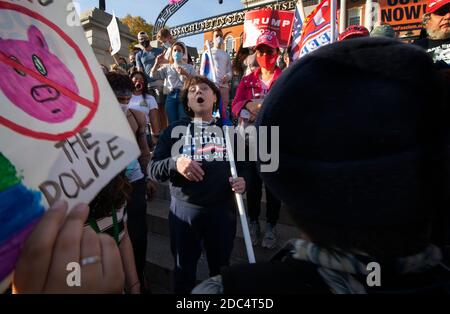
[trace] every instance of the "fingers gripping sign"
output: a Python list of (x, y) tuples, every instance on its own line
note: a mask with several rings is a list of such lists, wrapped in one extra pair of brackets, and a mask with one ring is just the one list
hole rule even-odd
[[(119, 250), (113, 239), (105, 235), (98, 235), (90, 228), (83, 227), (90, 208), (83, 204), (77, 205), (67, 214), (68, 207), (66, 202), (58, 202), (47, 211), (27, 240), (16, 267), (13, 283), (13, 292), (19, 293), (120, 293), (124, 285), (124, 278)], [(68, 272), (67, 267), (71, 263), (81, 265), (80, 276), (80, 283), (75, 285), (68, 284)]]
[[(69, 25), (63, 11), (71, 0), (54, 1), (0, 1), (0, 19), (3, 23), (0, 32), (0, 138), (4, 139), (0, 143), (0, 292), (9, 285), (24, 242), (38, 223), (46, 208), (61, 199), (66, 199), (75, 212), (76, 204), (89, 203), (102, 188), (140, 154), (135, 138), (113, 92), (107, 83), (81, 26)], [(68, 272), (79, 270), (83, 273), (94, 267), (90, 265), (82, 265), (79, 255), (85, 254), (66, 250), (65, 244), (57, 255), (48, 244), (66, 243), (56, 239), (59, 231), (55, 232), (53, 240), (50, 236), (38, 243), (42, 247), (29, 248), (29, 254), (37, 257), (31, 263), (43, 261), (48, 267), (41, 274), (55, 278), (67, 287), (66, 277)], [(21, 291), (50, 291), (52, 287), (43, 285), (30, 287), (23, 283), (20, 278), (32, 279), (35, 273), (23, 277), (17, 272), (17, 287), (26, 287)], [(60, 225), (73, 226), (73, 221), (71, 213), (66, 220), (64, 214)], [(113, 129), (101, 122), (110, 119), (116, 121)], [(58, 263), (58, 274), (48, 260)], [(20, 269), (25, 272), (31, 268), (29, 263)], [(67, 263), (60, 262), (66, 252)], [(74, 287), (79, 286), (75, 276), (73, 281)], [(45, 279), (38, 278), (37, 283), (45, 283)], [(37, 252), (51, 252), (49, 256)], [(55, 212), (48, 214), (55, 219)], [(81, 275), (82, 286), (85, 281)], [(83, 224), (77, 223), (76, 228)]]

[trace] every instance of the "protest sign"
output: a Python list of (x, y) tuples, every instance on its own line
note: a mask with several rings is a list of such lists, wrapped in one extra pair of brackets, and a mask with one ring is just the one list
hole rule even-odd
[(243, 47), (254, 47), (259, 36), (264, 33), (271, 32), (276, 35), (281, 49), (289, 46), (294, 17), (294, 12), (290, 11), (284, 11), (268, 9), (260, 9), (247, 12), (245, 16), (244, 29), (244, 42)]
[(69, 0), (55, 1), (0, 1), (0, 88), (0, 181), (0, 285), (11, 273), (23, 242), (44, 210), (51, 204), (60, 199), (68, 200), (69, 208), (80, 202), (89, 203), (105, 185), (139, 155), (139, 149), (125, 117), (85, 37), (83, 29), (67, 22), (68, 8), (74, 8)]
[(116, 54), (120, 51), (121, 47), (121, 41), (119, 28), (114, 11), (113, 14), (112, 20), (108, 26), (107, 27), (107, 31), (109, 36), (111, 47), (112, 48), (111, 55), (115, 55)]
[(427, 1), (425, 0), (378, 0), (379, 4), (381, 8), (381, 18), (382, 22), (391, 25), (396, 31), (412, 29), (418, 29), (422, 27), (422, 16), (426, 13)]

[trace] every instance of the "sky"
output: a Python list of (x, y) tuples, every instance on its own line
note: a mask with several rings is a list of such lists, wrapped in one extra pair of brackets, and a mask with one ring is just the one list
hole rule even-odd
[[(225, 13), (242, 9), (244, 8), (240, 0), (223, 0), (223, 4), (219, 4), (219, 0), (190, 0), (168, 20), (167, 25), (174, 26)], [(106, 0), (106, 11), (112, 15), (113, 10), (117, 17), (121, 18), (128, 14), (135, 16), (141, 16), (149, 23), (154, 24), (160, 12), (169, 2), (169, 0)], [(199, 50), (203, 50), (204, 43), (203, 38), (203, 34), (182, 38), (187, 45), (195, 47)], [(84, 12), (98, 6), (98, 0), (78, 0), (81, 12)]]

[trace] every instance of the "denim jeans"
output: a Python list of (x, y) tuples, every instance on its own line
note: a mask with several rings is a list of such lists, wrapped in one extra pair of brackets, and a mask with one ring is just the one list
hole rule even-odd
[(174, 90), (167, 95), (165, 106), (166, 113), (168, 118), (168, 122), (169, 124), (175, 121), (177, 121), (184, 117), (188, 117), (183, 107), (182, 103), (180, 99), (180, 90)]

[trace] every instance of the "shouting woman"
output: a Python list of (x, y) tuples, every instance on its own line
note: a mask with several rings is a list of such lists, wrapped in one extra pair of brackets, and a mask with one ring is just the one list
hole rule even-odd
[[(246, 186), (244, 178), (231, 179), (230, 165), (226, 158), (226, 142), (221, 131), (222, 123), (213, 119), (213, 111), (220, 98), (220, 92), (214, 83), (203, 77), (192, 77), (186, 83), (181, 100), (188, 116), (170, 125), (162, 134), (155, 149), (149, 169), (150, 179), (160, 182), (170, 180), (171, 202), (169, 218), (172, 253), (175, 261), (175, 293), (189, 293), (195, 285), (197, 264), (203, 247), (205, 250), (211, 275), (218, 274), (221, 267), (228, 265), (236, 232), (236, 207), (233, 193), (244, 193)], [(243, 164), (238, 163), (238, 172)]]

